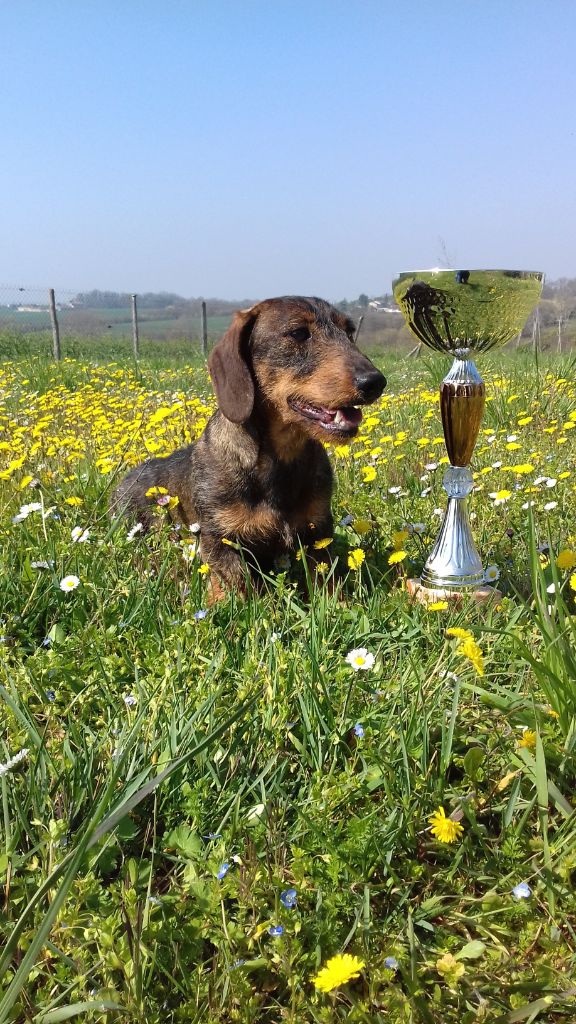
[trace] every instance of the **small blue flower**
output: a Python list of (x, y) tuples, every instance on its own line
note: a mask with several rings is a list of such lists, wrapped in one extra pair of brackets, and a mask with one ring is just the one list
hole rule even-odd
[(46, 636), (42, 642), (42, 646), (47, 647), (47, 648), (51, 646), (52, 642), (52, 638), (50, 636)]
[(517, 899), (528, 899), (532, 894), (532, 890), (526, 882), (522, 882), (515, 886), (512, 890), (513, 896)]
[(137, 702), (137, 698), (133, 694), (129, 694), (124, 696), (124, 702), (126, 706), (130, 707), (135, 706)]
[(208, 614), (208, 609), (199, 609), (193, 614), (193, 618), (197, 621), (203, 620)]
[(210, 833), (202, 835), (203, 839), (211, 841), (216, 839), (221, 838), (222, 834), (218, 833), (210, 832)]
[(280, 897), (280, 901), (286, 909), (293, 909), (297, 904), (297, 891), (293, 888), (289, 888), (281, 893)]
[(225, 877), (230, 867), (230, 862), (224, 862), (217, 873), (217, 877), (220, 881)]
[(388, 969), (392, 971), (396, 971), (398, 969), (399, 965), (398, 961), (393, 956), (385, 957), (384, 966)]
[(52, 689), (47, 689), (46, 692), (46, 698), (48, 702), (54, 702), (56, 698), (55, 691)]
[(272, 925), (268, 930), (271, 937), (276, 938), (280, 937), (283, 933), (284, 929), (282, 925)]
[(295, 728), (295, 727), (298, 723), (297, 719), (296, 721), (288, 722), (286, 724), (286, 728), (289, 732), (290, 731)]
[(230, 967), (230, 971), (238, 968), (242, 966), (246, 963), (246, 960), (242, 958), (239, 958), (233, 962)]
[(359, 738), (363, 738), (365, 734), (365, 731), (361, 723), (356, 723), (354, 726), (354, 734)]

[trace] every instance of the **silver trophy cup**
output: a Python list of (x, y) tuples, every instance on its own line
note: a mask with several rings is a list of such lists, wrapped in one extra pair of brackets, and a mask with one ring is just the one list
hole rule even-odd
[(506, 270), (432, 270), (401, 273), (393, 282), (394, 296), (410, 329), (419, 340), (430, 348), (454, 355), (454, 363), (440, 386), (440, 404), (444, 435), (450, 465), (442, 482), (448, 495), (448, 504), (439, 535), (422, 573), (421, 586), (428, 589), (459, 592), (484, 585), (484, 568), (471, 532), (467, 507), (467, 497), (474, 487), (470, 464), (483, 415), (485, 400), (485, 386), (472, 358), (474, 354), (504, 345), (519, 333), (540, 299), (544, 273)]

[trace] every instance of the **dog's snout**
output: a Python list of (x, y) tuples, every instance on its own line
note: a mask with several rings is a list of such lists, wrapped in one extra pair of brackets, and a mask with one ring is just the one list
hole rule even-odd
[(383, 391), (386, 385), (386, 380), (382, 373), (373, 367), (366, 371), (358, 373), (355, 377), (355, 386), (364, 401), (368, 402), (372, 402), (379, 398)]

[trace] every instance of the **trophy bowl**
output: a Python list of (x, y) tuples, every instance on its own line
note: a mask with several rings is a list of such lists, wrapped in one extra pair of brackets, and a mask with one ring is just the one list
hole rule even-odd
[(433, 269), (400, 273), (393, 283), (393, 293), (409, 327), (418, 340), (432, 349), (454, 355), (454, 363), (440, 386), (440, 406), (445, 440), (450, 465), (442, 482), (448, 495), (448, 506), (437, 541), (427, 561), (418, 585), (436, 596), (439, 591), (456, 595), (470, 588), (482, 588), (485, 582), (483, 566), (470, 529), (467, 507), (467, 497), (474, 487), (470, 464), (483, 415), (485, 400), (485, 386), (471, 355), (505, 345), (520, 332), (540, 298), (544, 277), (542, 272), (503, 270), (459, 270)]

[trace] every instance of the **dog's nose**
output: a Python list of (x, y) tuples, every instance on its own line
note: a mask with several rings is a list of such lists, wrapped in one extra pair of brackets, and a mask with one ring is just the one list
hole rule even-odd
[(355, 378), (355, 385), (357, 390), (362, 397), (364, 401), (369, 402), (375, 401), (382, 393), (386, 385), (386, 380), (382, 373), (373, 368), (366, 372), (358, 374)]

